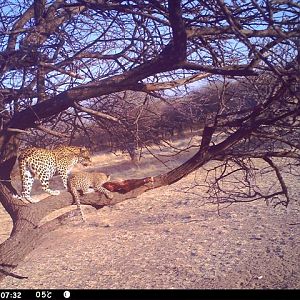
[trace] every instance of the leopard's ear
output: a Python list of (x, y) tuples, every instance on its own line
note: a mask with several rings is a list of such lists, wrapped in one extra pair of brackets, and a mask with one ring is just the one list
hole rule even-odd
[(83, 150), (81, 151), (88, 151), (89, 153), (93, 152), (91, 150), (91, 147), (88, 147), (84, 146), (80, 148)]
[(80, 152), (84, 152), (88, 150), (88, 148), (84, 146), (80, 146), (80, 148), (79, 146)]
[(91, 151), (90, 148), (83, 146), (81, 147), (80, 148), (80, 154), (84, 154), (85, 153), (89, 155), (91, 155)]

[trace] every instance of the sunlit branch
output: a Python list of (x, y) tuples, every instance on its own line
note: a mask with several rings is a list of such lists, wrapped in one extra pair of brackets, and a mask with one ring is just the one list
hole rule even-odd
[(38, 129), (42, 131), (51, 135), (64, 138), (68, 138), (69, 136), (69, 135), (61, 133), (45, 127), (41, 125), (37, 125), (36, 128), (37, 129)]
[(188, 77), (171, 81), (158, 83), (140, 84), (136, 85), (138, 86), (138, 90), (146, 92), (151, 91), (157, 91), (162, 90), (169, 89), (183, 85), (192, 83), (208, 77), (211, 76), (211, 73), (199, 73), (201, 74), (196, 74)]
[(84, 77), (71, 71), (66, 70), (51, 64), (50, 63), (40, 62), (40, 65), (45, 67), (45, 68), (54, 70), (59, 72), (60, 73), (68, 75), (74, 78), (80, 79), (84, 79)]
[(74, 103), (74, 107), (79, 110), (98, 117), (104, 119), (116, 122), (120, 124), (121, 124), (121, 121), (117, 118), (113, 116), (97, 111), (93, 110), (89, 108), (84, 107), (75, 102)]

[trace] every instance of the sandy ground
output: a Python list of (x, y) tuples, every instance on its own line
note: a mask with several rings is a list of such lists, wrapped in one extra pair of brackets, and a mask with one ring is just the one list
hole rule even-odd
[[(289, 289), (300, 288), (300, 233), (299, 202), (292, 202), (288, 208), (267, 206), (264, 202), (234, 204), (222, 210), (219, 216), (215, 205), (203, 205), (201, 191), (191, 194), (181, 192), (184, 188), (190, 186), (195, 181), (195, 174), (191, 174), (172, 186), (161, 188), (145, 193), (136, 199), (132, 199), (97, 211), (91, 207), (83, 206), (87, 219), (87, 224), (82, 224), (77, 216), (71, 223), (45, 235), (39, 246), (27, 256), (23, 262), (15, 269), (15, 273), (29, 277), (21, 280), (7, 277), (0, 283), (0, 288), (27, 288), (46, 289), (51, 288), (64, 289), (68, 288), (105, 289), (129, 288), (138, 289), (164, 288), (197, 289), (241, 288), (254, 289), (266, 288), (275, 289)], [(121, 169), (123, 178), (135, 178), (145, 175), (154, 175), (157, 170), (154, 163), (149, 162), (138, 170), (123, 160), (122, 156), (107, 156), (107, 162), (101, 161), (101, 170), (109, 171), (113, 178), (119, 178)], [(9, 234), (11, 224), (2, 207), (0, 211), (1, 221), (0, 237), (3, 242)], [(299, 182), (294, 183), (291, 193), (295, 198), (299, 198)], [(198, 170), (196, 175), (205, 177), (205, 171)], [(36, 198), (40, 198), (38, 188)], [(95, 159), (95, 166), (100, 162)]]

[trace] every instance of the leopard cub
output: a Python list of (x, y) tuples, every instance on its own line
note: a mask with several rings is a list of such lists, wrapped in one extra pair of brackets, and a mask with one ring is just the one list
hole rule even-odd
[(94, 191), (98, 191), (104, 194), (107, 198), (112, 199), (113, 197), (112, 193), (108, 190), (103, 187), (102, 188), (102, 184), (109, 180), (110, 176), (103, 173), (97, 172), (92, 173), (86, 172), (81, 172), (77, 173), (74, 173), (69, 176), (68, 181), (68, 187), (78, 208), (80, 212), (83, 221), (86, 221), (82, 211), (80, 203), (79, 195), (78, 191), (82, 191), (82, 194), (88, 193)]

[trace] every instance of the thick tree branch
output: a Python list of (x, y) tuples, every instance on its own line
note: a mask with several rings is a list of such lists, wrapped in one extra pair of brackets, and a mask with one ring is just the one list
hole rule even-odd
[(234, 65), (222, 67), (215, 67), (207, 66), (195, 63), (189, 62), (185, 61), (187, 62), (184, 62), (180, 63), (180, 67), (184, 69), (191, 70), (198, 70), (204, 72), (208, 72), (212, 74), (224, 75), (233, 76), (256, 76), (259, 74), (258, 73), (251, 69), (250, 70), (248, 65)]

